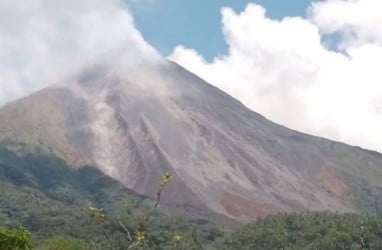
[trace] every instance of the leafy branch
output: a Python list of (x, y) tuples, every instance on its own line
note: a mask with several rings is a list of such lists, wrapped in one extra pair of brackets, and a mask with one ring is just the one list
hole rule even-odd
[[(146, 230), (142, 229), (144, 227), (130, 231), (123, 223), (120, 218), (117, 218), (118, 225), (126, 234), (129, 241), (129, 246), (128, 244), (127, 249), (131, 249), (139, 246), (143, 244), (146, 238), (146, 232), (150, 226), (149, 216), (148, 212), (141, 217), (141, 224), (146, 224)], [(151, 212), (155, 210), (158, 206), (161, 200), (162, 194), (170, 182), (172, 175), (168, 172), (164, 173), (159, 185), (155, 202), (151, 210)], [(98, 208), (89, 203), (89, 209), (91, 213), (91, 217), (93, 217), (104, 223), (110, 224), (111, 222), (107, 218), (104, 212), (103, 213), (103, 208)], [(173, 239), (177, 244), (179, 242), (184, 238), (176, 233)]]

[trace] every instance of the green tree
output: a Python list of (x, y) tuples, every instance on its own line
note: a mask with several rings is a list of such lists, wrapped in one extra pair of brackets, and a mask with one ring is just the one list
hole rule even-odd
[(0, 249), (3, 250), (28, 250), (32, 249), (33, 245), (32, 237), (30, 232), (26, 229), (24, 227), (20, 227), (16, 229), (7, 229), (0, 227)]

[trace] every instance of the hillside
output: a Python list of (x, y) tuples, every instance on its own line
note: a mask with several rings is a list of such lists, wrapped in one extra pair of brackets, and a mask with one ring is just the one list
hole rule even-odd
[[(0, 144), (20, 156), (37, 154), (57, 158), (81, 173), (84, 166), (92, 166), (121, 183), (126, 187), (143, 196), (154, 198), (158, 184), (152, 180), (159, 180), (162, 173), (168, 171), (174, 175), (173, 182), (162, 202), (172, 211), (176, 211), (194, 218), (206, 218), (219, 222), (232, 219), (243, 222), (272, 213), (311, 210), (326, 210), (342, 212), (358, 212), (379, 213), (382, 209), (382, 154), (300, 133), (274, 123), (244, 107), (241, 103), (177, 65), (166, 61), (143, 64), (133, 68), (121, 66), (116, 58), (114, 64), (101, 63), (85, 68), (54, 85), (23, 99), (11, 103), (0, 109)], [(35, 169), (37, 175), (45, 176), (44, 170)]]
[[(174, 234), (178, 233), (187, 239), (181, 243), (189, 248), (191, 247), (210, 244), (223, 233), (218, 227), (205, 221), (186, 221), (179, 218), (166, 216), (164, 207), (160, 207), (155, 211), (151, 211), (154, 201), (141, 196), (126, 188), (118, 182), (105, 175), (96, 168), (84, 167), (77, 171), (72, 169), (59, 159), (35, 154), (19, 156), (4, 148), (0, 148), (0, 227), (15, 228), (22, 225), (31, 231), (36, 249), (51, 240), (61, 237), (78, 240), (85, 247), (91, 249), (119, 249), (130, 244), (125, 233), (117, 220), (121, 220), (132, 234), (142, 227), (142, 214), (150, 215), (150, 225), (145, 230), (147, 234), (147, 246), (151, 249), (162, 249), (167, 245), (171, 245)], [(93, 217), (89, 206), (95, 206), (103, 209), (110, 223), (103, 222)], [(0, 237), (0, 247), (4, 239)]]

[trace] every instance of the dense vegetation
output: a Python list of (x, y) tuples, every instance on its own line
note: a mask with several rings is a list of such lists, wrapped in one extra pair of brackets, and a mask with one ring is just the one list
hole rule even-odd
[[(16, 154), (4, 148), (0, 148), (0, 226), (6, 229), (17, 228), (22, 225), (32, 232), (35, 249), (62, 249), (52, 246), (61, 245), (77, 246), (63, 249), (125, 249), (129, 242), (126, 231), (120, 224), (130, 231), (133, 237), (140, 231), (144, 232), (142, 243), (147, 249), (170, 249), (175, 246), (187, 249), (199, 249), (210, 244), (222, 235), (221, 230), (211, 223), (199, 222), (198, 226), (188, 221), (167, 216), (159, 209), (152, 209), (156, 201), (141, 196), (125, 188), (117, 182), (103, 174), (95, 168), (85, 167), (78, 170), (71, 169), (62, 161), (56, 158), (20, 153)], [(89, 206), (102, 207), (107, 219), (103, 221), (94, 217)]]
[[(249, 249), (270, 249), (298, 250), (302, 249), (311, 250), (332, 250), (347, 249), (351, 250), (364, 249), (382, 249), (382, 217), (350, 214), (341, 215), (324, 212), (307, 212), (299, 214), (286, 214), (272, 215), (237, 230), (232, 233), (228, 233), (222, 238), (217, 237), (222, 233), (211, 228), (202, 230), (196, 226), (183, 221), (175, 220), (157, 220), (141, 242), (131, 249), (220, 249), (224, 250)], [(82, 237), (68, 236), (54, 236), (37, 245), (35, 249), (48, 250), (114, 249), (128, 249), (128, 241), (123, 231), (112, 225), (104, 225), (98, 235), (90, 230), (89, 235), (94, 241)], [(134, 228), (140, 223), (135, 221), (128, 224), (128, 228)], [(2, 247), (2, 234), (0, 233), (0, 247)], [(130, 220), (138, 217), (130, 216)], [(13, 248), (0, 248), (4, 250)], [(98, 229), (95, 224), (93, 229)], [(15, 248), (19, 249), (30, 249), (28, 248)], [(6, 230), (0, 228), (1, 232)]]
[(231, 231), (207, 222), (192, 222), (167, 216), (160, 210), (152, 209), (156, 201), (141, 196), (125, 188), (115, 181), (105, 176), (94, 168), (83, 168), (79, 170), (72, 170), (61, 160), (54, 158), (20, 153), (16, 154), (0, 147), (0, 250), (17, 249), (58, 250), (103, 249), (127, 249), (131, 244), (131, 238), (139, 239), (139, 243), (129, 249), (274, 249), (326, 249), (382, 249), (382, 217), (369, 215), (318, 213), (309, 212), (298, 214), (286, 214), (272, 215), (244, 227)]
[(0, 227), (0, 249), (4, 250), (23, 249), (31, 249), (33, 245), (32, 237), (30, 232), (26, 229), (22, 227), (15, 229), (5, 229)]
[(298, 214), (282, 214), (269, 216), (245, 227), (240, 229), (228, 236), (222, 241), (218, 243), (217, 249), (262, 249), (274, 249), (297, 250), (303, 249), (308, 250), (334, 250), (347, 249), (351, 250), (362, 249), (382, 249), (382, 217), (351, 214), (335, 214), (327, 212), (306, 212)]

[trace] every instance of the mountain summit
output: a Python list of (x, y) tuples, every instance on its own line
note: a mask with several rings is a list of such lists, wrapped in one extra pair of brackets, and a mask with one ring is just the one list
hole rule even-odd
[(382, 212), (382, 154), (297, 132), (271, 122), (262, 116), (248, 109), (239, 102), (176, 64), (166, 61), (159, 60), (153, 63), (138, 62), (135, 66), (113, 63), (103, 63), (95, 64), (57, 83), (30, 96), (7, 105), (0, 110), (0, 142), (15, 153), (36, 152), (59, 157), (75, 168), (93, 166), (142, 195), (155, 197), (158, 182), (165, 171), (171, 172), (174, 177), (163, 198), (163, 203), (174, 209), (202, 219), (213, 215), (241, 221), (283, 211), (319, 210)]

